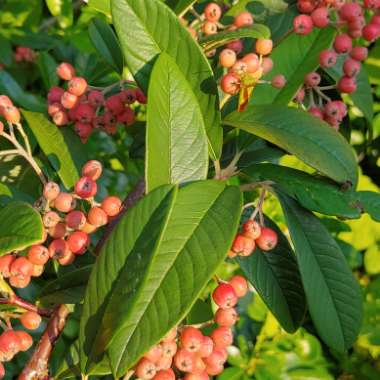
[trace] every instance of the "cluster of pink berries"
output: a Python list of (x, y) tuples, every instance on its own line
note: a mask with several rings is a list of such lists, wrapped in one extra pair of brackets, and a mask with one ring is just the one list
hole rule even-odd
[[(90, 234), (95, 232), (100, 227), (105, 225), (120, 212), (122, 201), (117, 196), (108, 196), (100, 203), (96, 203), (93, 198), (97, 191), (96, 181), (102, 173), (102, 166), (100, 162), (93, 160), (86, 163), (82, 170), (82, 177), (78, 180), (72, 193), (60, 191), (59, 185), (54, 182), (49, 182), (44, 186), (43, 195), (43, 212), (44, 236), (43, 241), (30, 247), (27, 252), (27, 256), (18, 256), (11, 254), (0, 257), (0, 273), (4, 278), (8, 278), (11, 285), (18, 288), (24, 288), (30, 283), (31, 277), (38, 277), (43, 273), (44, 265), (51, 259), (55, 259), (62, 265), (69, 265), (74, 261), (77, 255), (84, 255), (90, 243)], [(87, 215), (82, 211), (87, 204), (89, 208)], [(86, 203), (81, 205), (79, 200)]]
[(222, 373), (228, 356), (227, 349), (233, 342), (233, 335), (232, 328), (238, 320), (238, 314), (235, 308), (239, 298), (245, 296), (248, 291), (248, 284), (243, 276), (235, 276), (227, 283), (220, 283), (214, 291), (212, 297), (218, 308), (214, 317), (215, 327), (209, 336), (203, 334), (201, 330), (193, 326), (185, 326), (179, 329), (175, 328), (158, 344), (151, 348), (135, 366), (135, 376), (143, 380), (174, 380), (178, 378), (185, 380), (208, 380), (210, 376), (216, 376)]
[(269, 251), (275, 248), (278, 242), (278, 238), (277, 234), (273, 229), (266, 227), (262, 226), (257, 222), (250, 219), (244, 223), (242, 227), (242, 232), (237, 234), (228, 255), (231, 259), (235, 257), (240, 256), (244, 257), (249, 256), (254, 252), (256, 246), (265, 251)]
[[(20, 122), (21, 116), (19, 109), (15, 107), (13, 103), (9, 97), (5, 95), (0, 95), (0, 116), (1, 116), (8, 122), (12, 124), (17, 124)], [(4, 129), (4, 125), (0, 120), (0, 136)]]
[(16, 62), (21, 63), (21, 62), (34, 63), (37, 57), (37, 55), (35, 51), (29, 47), (17, 46), (14, 53), (14, 58)]
[(104, 91), (95, 90), (88, 86), (87, 82), (83, 77), (75, 76), (75, 70), (71, 64), (64, 62), (57, 67), (57, 75), (63, 80), (68, 81), (66, 89), (56, 86), (51, 88), (47, 96), (48, 104), (48, 112), (56, 126), (63, 126), (73, 122), (76, 132), (84, 143), (86, 142), (94, 130), (98, 129), (112, 135), (116, 133), (118, 124), (122, 124), (127, 126), (132, 125), (135, 121), (135, 113), (131, 106), (137, 101), (141, 104), (145, 104), (147, 100), (141, 90), (137, 88), (121, 89), (119, 93), (110, 96), (106, 99)]

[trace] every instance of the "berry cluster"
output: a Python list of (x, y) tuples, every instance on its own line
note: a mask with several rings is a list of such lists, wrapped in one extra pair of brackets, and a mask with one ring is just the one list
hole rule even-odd
[(29, 47), (17, 46), (14, 53), (14, 60), (19, 63), (24, 62), (30, 63), (34, 63), (36, 59), (37, 56), (35, 51)]
[(214, 317), (215, 327), (209, 336), (203, 334), (201, 330), (194, 326), (185, 326), (179, 329), (175, 328), (157, 345), (151, 348), (135, 366), (135, 376), (143, 380), (174, 380), (179, 377), (184, 380), (208, 380), (210, 376), (216, 376), (223, 372), (225, 363), (228, 356), (227, 349), (233, 342), (233, 335), (232, 328), (238, 320), (238, 314), (235, 308), (239, 298), (245, 296), (248, 290), (248, 284), (243, 276), (235, 276), (227, 283), (221, 282), (213, 292), (212, 297), (218, 308)]
[[(77, 255), (84, 255), (90, 243), (90, 234), (94, 232), (100, 227), (105, 225), (120, 212), (122, 204), (120, 199), (115, 196), (107, 196), (100, 204), (95, 202), (93, 198), (97, 191), (96, 181), (102, 173), (102, 166), (100, 162), (93, 160), (86, 163), (82, 170), (82, 177), (77, 181), (73, 193), (63, 192), (57, 183), (49, 182), (44, 186), (42, 202), (42, 217), (45, 230), (43, 241), (30, 247), (27, 251), (27, 257), (11, 254), (0, 257), (0, 273), (4, 278), (8, 278), (11, 285), (18, 288), (24, 288), (30, 283), (31, 277), (38, 277), (43, 273), (44, 265), (51, 259), (55, 259), (62, 265), (69, 265), (74, 261)], [(89, 211), (85, 213), (86, 206)]]
[[(1, 116), (9, 123), (15, 124), (19, 124), (21, 117), (20, 110), (16, 107), (15, 107), (12, 101), (8, 96), (4, 95), (0, 95), (0, 116)], [(4, 130), (4, 126), (2, 122), (0, 120), (0, 135)]]
[(122, 124), (126, 126), (132, 125), (135, 121), (135, 113), (132, 106), (136, 101), (141, 104), (145, 104), (147, 100), (145, 96), (139, 88), (131, 88), (125, 89), (119, 84), (120, 91), (117, 93), (105, 98), (105, 90), (101, 91), (91, 88), (83, 77), (75, 76), (75, 70), (71, 64), (64, 62), (57, 67), (57, 74), (62, 80), (67, 81), (67, 89), (56, 86), (51, 88), (47, 96), (48, 104), (48, 112), (56, 126), (63, 126), (73, 122), (76, 132), (84, 144), (96, 128), (112, 135), (116, 133), (118, 124)]
[[(305, 90), (309, 91), (311, 100), (308, 109), (310, 113), (324, 120), (337, 130), (347, 111), (346, 107), (342, 101), (333, 101), (322, 91), (336, 89), (341, 93), (351, 94), (355, 92), (357, 88), (356, 78), (361, 69), (361, 62), (367, 58), (368, 52), (367, 48), (361, 45), (362, 41), (374, 42), (380, 35), (380, 15), (374, 13), (367, 24), (366, 13), (377, 10), (380, 6), (380, 0), (365, 0), (361, 2), (298, 0), (298, 10), (303, 13), (295, 18), (293, 23), (295, 34), (306, 35), (311, 33), (314, 27), (323, 28), (330, 26), (334, 26), (339, 30), (331, 49), (322, 50), (319, 57), (319, 63), (322, 68), (330, 68), (336, 65), (339, 56), (344, 57), (343, 69), (343, 75), (334, 86), (320, 87), (321, 78), (318, 73), (312, 72), (306, 75), (304, 85), (296, 96), (295, 100), (302, 103), (305, 96)], [(314, 95), (318, 96), (319, 102), (314, 102)]]
[(278, 237), (276, 232), (270, 228), (262, 226), (257, 222), (250, 219), (244, 223), (242, 227), (242, 232), (237, 234), (231, 248), (229, 252), (229, 257), (233, 258), (237, 256), (241, 256), (243, 257), (250, 256), (255, 250), (256, 246), (265, 251), (269, 251), (275, 248), (278, 242)]

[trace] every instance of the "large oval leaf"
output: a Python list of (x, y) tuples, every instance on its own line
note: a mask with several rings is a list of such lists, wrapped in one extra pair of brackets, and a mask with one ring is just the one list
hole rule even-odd
[(95, 18), (90, 21), (88, 30), (90, 38), (95, 48), (107, 63), (111, 65), (120, 75), (123, 71), (123, 56), (121, 50), (120, 45), (112, 29), (106, 22), (100, 19)]
[(41, 216), (32, 206), (26, 203), (16, 201), (9, 204), (0, 210), (0, 256), (16, 250), (20, 250), (25, 248), (42, 240), (43, 234), (43, 228)]
[(372, 219), (378, 222), (380, 222), (380, 194), (375, 192), (369, 191), (360, 191), (356, 193), (356, 196), (360, 203), (364, 211), (370, 215)]
[(279, 197), (295, 249), (311, 317), (319, 335), (326, 344), (339, 352), (343, 352), (352, 346), (356, 339), (360, 329), (362, 317), (362, 300), (360, 287), (353, 276), (344, 256), (336, 242), (318, 218), (308, 211), (300, 206), (291, 198), (279, 192)]
[(330, 46), (335, 36), (335, 29), (331, 28), (320, 29), (315, 28), (313, 32), (306, 36), (303, 36), (292, 33), (281, 42), (272, 52), (271, 57), (275, 63), (274, 68), (267, 77), (269, 79), (278, 74), (284, 75), (287, 81), (286, 86), (280, 90), (268, 85), (258, 85), (254, 91), (250, 103), (255, 105), (264, 104), (276, 104), (287, 105), (292, 99), (304, 81), (304, 78), (306, 74), (315, 70), (319, 64), (319, 53)]
[(46, 117), (41, 113), (39, 113), (22, 110), (23, 115), (36, 138), (41, 148), (57, 172), (63, 183), (67, 189), (72, 188), (79, 177), (78, 172), (69, 149), (61, 132), (58, 127), (46, 119)]
[(162, 53), (154, 67), (148, 93), (146, 151), (146, 185), (148, 191), (164, 184), (179, 183), (206, 178), (208, 169), (208, 157), (207, 140), (204, 122), (199, 105), (189, 84), (174, 61), (166, 53)]
[(273, 222), (268, 217), (265, 221), (266, 226), (272, 228), (277, 232), (279, 239), (276, 248), (268, 252), (264, 252), (257, 247), (252, 255), (248, 257), (243, 257), (238, 259), (241, 268), (248, 279), (256, 289), (260, 296), (284, 329), (288, 332), (295, 332), (301, 323), (306, 311), (306, 302), (300, 275), (297, 265), (296, 259), (287, 239)]
[(181, 23), (176, 16), (165, 4), (158, 0), (112, 0), (112, 15), (115, 28), (120, 40), (126, 64), (141, 87), (146, 91), (154, 62), (160, 53), (164, 51), (175, 60), (183, 74), (189, 82), (199, 103), (205, 122), (210, 150), (210, 156), (214, 159), (218, 159), (221, 153), (222, 137), (222, 130), (220, 126), (219, 100), (216, 83), (210, 66), (200, 47)]
[[(171, 328), (182, 320), (220, 263), (225, 257), (236, 231), (241, 211), (241, 195), (238, 187), (227, 187), (223, 183), (215, 181), (204, 181), (187, 185), (179, 190), (173, 186), (168, 185), (157, 188), (135, 206), (120, 222), (103, 248), (90, 279), (86, 294), (80, 332), (82, 372), (89, 373), (93, 365), (100, 360), (107, 350), (114, 374), (120, 378), (153, 344), (158, 342)], [(159, 309), (160, 318), (156, 318)]]
[(250, 181), (272, 181), (279, 189), (295, 199), (305, 208), (327, 215), (334, 215), (347, 218), (359, 218), (361, 214), (361, 210), (354, 191), (342, 191), (340, 187), (325, 178), (314, 176), (299, 170), (282, 166), (266, 163), (262, 164), (255, 164), (243, 169), (243, 172), (250, 176)]
[(178, 15), (180, 15), (186, 12), (196, 1), (197, 0), (162, 0)]
[(290, 152), (314, 168), (340, 183), (349, 182), (356, 186), (358, 176), (355, 156), (352, 149), (343, 137), (324, 122), (302, 110), (293, 109), (283, 106), (248, 106), (244, 112), (233, 112), (224, 119), (225, 124), (242, 129), (267, 140)]

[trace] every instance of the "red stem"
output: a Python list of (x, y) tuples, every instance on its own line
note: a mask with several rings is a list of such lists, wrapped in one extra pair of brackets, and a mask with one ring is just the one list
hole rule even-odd
[(18, 380), (49, 380), (49, 373), (48, 364), (54, 346), (65, 326), (66, 320), (70, 310), (64, 305), (60, 305), (54, 312), (38, 344), (29, 361), (18, 378)]
[(38, 307), (22, 299), (13, 293), (9, 298), (5, 299), (0, 299), (0, 304), (6, 304), (15, 306), (26, 310), (35, 312), (44, 317), (49, 317), (52, 315), (53, 311), (49, 309), (38, 308)]

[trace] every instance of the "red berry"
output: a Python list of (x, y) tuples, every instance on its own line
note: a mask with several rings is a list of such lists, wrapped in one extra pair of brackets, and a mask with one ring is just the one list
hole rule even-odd
[(154, 376), (153, 380), (174, 380), (176, 379), (174, 371), (171, 368), (167, 369), (158, 371), (156, 375)]
[(66, 234), (67, 227), (65, 222), (60, 222), (56, 224), (56, 225), (49, 228), (48, 231), (49, 236), (50, 236), (55, 239), (63, 238)]
[(62, 79), (67, 81), (71, 80), (74, 76), (75, 74), (75, 70), (71, 64), (66, 62), (63, 62), (57, 67), (56, 72), (58, 76)]
[(356, 91), (357, 87), (356, 83), (355, 78), (351, 77), (343, 76), (339, 81), (337, 85), (339, 91), (343, 93), (348, 93), (348, 94), (352, 93)]
[(5, 255), (0, 257), (0, 273), (4, 278), (8, 278), (10, 275), (11, 266), (15, 259), (16, 258), (12, 255)]
[(342, 54), (349, 53), (352, 49), (352, 39), (348, 34), (344, 33), (337, 35), (334, 41), (334, 48), (337, 53)]
[(354, 46), (350, 53), (351, 58), (352, 58), (358, 61), (363, 61), (367, 58), (368, 54), (368, 50), (366, 47), (362, 46)]
[(157, 363), (160, 358), (162, 357), (163, 353), (162, 346), (158, 344), (158, 345), (153, 346), (148, 352), (144, 354), (144, 358), (145, 358), (154, 363)]
[(50, 258), (48, 249), (45, 246), (41, 245), (34, 245), (29, 248), (28, 253), (28, 259), (32, 264), (37, 265), (45, 265), (49, 259)]
[(132, 125), (134, 124), (135, 120), (135, 114), (131, 107), (126, 106), (123, 112), (117, 116), (117, 122), (120, 123), (126, 124), (127, 126)]
[(68, 251), (68, 252), (58, 259), (59, 264), (65, 266), (69, 265), (74, 262), (75, 258), (75, 256), (72, 252)]
[(229, 283), (233, 288), (238, 298), (244, 297), (247, 294), (248, 290), (248, 285), (247, 281), (244, 277), (239, 275), (236, 275), (230, 279)]
[(215, 376), (223, 372), (224, 368), (224, 364), (227, 359), (227, 353), (225, 349), (220, 349), (216, 348), (210, 356), (204, 359), (207, 367), (206, 368), (207, 373), (213, 376)]
[(364, 0), (363, 3), (364, 7), (367, 9), (375, 9), (380, 8), (380, 1), (378, 0)]
[(210, 336), (212, 339), (214, 343), (216, 348), (225, 348), (233, 344), (233, 334), (230, 328), (222, 326), (220, 327), (219, 327), (214, 330), (213, 331)]
[(271, 81), (271, 85), (275, 88), (279, 89), (283, 88), (286, 84), (286, 80), (284, 76), (285, 75), (279, 74), (273, 77)]
[(234, 73), (240, 76), (247, 72), (248, 70), (248, 64), (242, 60), (237, 60), (230, 70), (231, 73)]
[(56, 102), (48, 105), (48, 113), (51, 117), (52, 116), (58, 112), (63, 111), (64, 111), (64, 109), (62, 105), (60, 103)]
[(23, 313), (20, 318), (21, 323), (25, 328), (29, 330), (33, 330), (37, 329), (40, 325), (42, 320), (40, 315), (37, 313), (32, 311), (28, 311), (24, 313)]
[(101, 207), (106, 214), (111, 217), (118, 215), (120, 211), (122, 204), (121, 199), (115, 196), (109, 196), (104, 199), (101, 204)]
[(66, 215), (65, 220), (67, 227), (71, 229), (78, 230), (82, 228), (85, 225), (86, 221), (86, 217), (83, 212), (82, 212), (78, 210), (73, 210)]
[(87, 89), (87, 83), (85, 79), (81, 77), (75, 77), (71, 79), (68, 84), (68, 89), (69, 93), (70, 93), (78, 97), (79, 97), (85, 93)]
[(228, 68), (232, 67), (235, 63), (237, 59), (235, 51), (231, 49), (225, 49), (223, 50), (222, 50), (219, 56), (219, 61), (222, 67)]
[(236, 40), (229, 42), (226, 46), (227, 48), (232, 50), (235, 51), (236, 54), (240, 54), (242, 52), (243, 48), (243, 44), (241, 40)]
[(357, 75), (360, 72), (361, 66), (360, 62), (348, 57), (344, 62), (343, 65), (343, 71), (345, 75), (349, 77), (353, 77)]
[(54, 259), (59, 259), (66, 256), (70, 253), (69, 247), (66, 241), (62, 239), (54, 239), (50, 244), (48, 248), (50, 257)]
[(118, 115), (124, 111), (125, 106), (121, 98), (118, 94), (117, 94), (109, 97), (106, 101), (106, 106), (109, 111), (114, 115)]
[(262, 229), (260, 237), (256, 239), (256, 243), (259, 248), (264, 251), (268, 251), (271, 250), (276, 247), (278, 241), (278, 237), (276, 232), (270, 228), (264, 227)]
[(257, 39), (255, 46), (256, 52), (261, 55), (267, 55), (271, 53), (273, 48), (273, 41), (270, 39)]
[(88, 177), (95, 181), (100, 178), (100, 177), (102, 173), (102, 164), (98, 161), (94, 160), (90, 160), (83, 166), (82, 171), (82, 176)]
[(305, 0), (299, 0), (297, 3), (297, 7), (300, 12), (301, 13), (305, 13), (309, 14), (310, 13), (315, 9), (316, 5), (314, 2), (315, 1)]
[(182, 347), (186, 349), (187, 351), (192, 352), (198, 352), (200, 349), (203, 343), (203, 334), (197, 329), (193, 327), (189, 326), (189, 327), (184, 328), (181, 333), (180, 339)]
[(85, 199), (93, 197), (96, 194), (97, 190), (97, 185), (95, 181), (88, 177), (81, 177), (77, 182), (74, 189), (75, 193), (81, 198)]
[(345, 104), (341, 101), (331, 101), (327, 103), (326, 104), (324, 109), (327, 117), (334, 118), (337, 120), (342, 120), (346, 114), (347, 113), (347, 109)]
[(84, 253), (85, 253), (90, 242), (90, 240), (89, 235), (82, 231), (76, 231), (69, 235), (67, 242), (69, 248), (72, 253), (80, 255)]
[(43, 195), (48, 201), (54, 200), (57, 198), (60, 192), (60, 189), (58, 184), (54, 182), (49, 182), (44, 185), (43, 194)]
[(245, 235), (238, 234), (235, 239), (232, 246), (232, 250), (236, 253), (241, 256), (247, 256), (251, 255), (255, 248), (255, 240), (249, 237), (243, 236)]
[(296, 34), (305, 35), (306, 35), (312, 32), (313, 28), (313, 22), (311, 17), (307, 15), (299, 15), (294, 18), (293, 23), (293, 27)]
[(61, 212), (66, 213), (74, 209), (76, 205), (76, 201), (72, 195), (64, 192), (60, 192), (54, 201), (54, 206), (57, 210)]
[(314, 25), (315, 26), (319, 28), (324, 28), (328, 26), (330, 21), (329, 18), (329, 13), (327, 7), (317, 7), (311, 14), (311, 18)]
[(31, 277), (17, 276), (10, 276), (9, 278), (9, 282), (12, 287), (19, 288), (24, 288), (28, 286), (31, 280)]
[(177, 345), (175, 341), (170, 341), (166, 342), (162, 342), (161, 344), (162, 350), (162, 354), (165, 358), (166, 357), (172, 358), (175, 354), (177, 350)]
[(141, 89), (137, 88), (135, 91), (137, 101), (142, 104), (146, 104), (147, 102), (147, 98), (144, 93), (143, 93)]
[[(49, 104), (54, 103), (60, 103), (62, 95), (63, 95), (64, 91), (65, 90), (57, 86), (53, 86), (55, 87), (50, 88), (49, 92), (47, 96), (48, 102)], [(0, 105), (1, 107), (1, 102)]]
[(93, 90), (89, 92), (88, 97), (88, 102), (93, 106), (97, 108), (103, 105), (104, 103), (104, 96), (102, 92), (101, 91)]
[(362, 32), (363, 38), (367, 41), (371, 42), (378, 38), (380, 34), (380, 27), (379, 25), (370, 23), (363, 28)]
[(59, 215), (56, 212), (52, 211), (48, 211), (43, 217), (43, 223), (46, 228), (54, 227), (55, 226), (59, 223), (61, 219)]
[[(205, 358), (211, 355), (214, 349), (214, 344), (213, 340), (209, 337), (207, 336), (203, 336), (203, 341), (201, 347), (199, 351), (199, 355), (203, 358)], [(231, 309), (218, 309), (221, 310), (233, 310)]]
[(209, 3), (205, 8), (204, 13), (206, 20), (213, 22), (218, 22), (222, 14), (222, 12), (221, 8), (218, 4), (214, 3)]
[(322, 110), (320, 108), (316, 107), (310, 107), (308, 111), (308, 112), (316, 117), (317, 117), (323, 120), (324, 116), (324, 114)]
[(5, 362), (10, 361), (14, 356), (16, 354), (20, 351), (20, 340), (18, 336), (15, 332), (14, 330), (5, 330), (0, 336), (0, 361)]
[(95, 112), (94, 108), (90, 104), (84, 103), (83, 104), (79, 104), (77, 108), (76, 109), (76, 120), (83, 123), (91, 123), (95, 116)]
[(253, 220), (247, 220), (243, 225), (243, 235), (247, 237), (254, 240), (256, 239), (260, 236), (261, 232), (261, 228), (260, 224)]
[(28, 277), (32, 276), (33, 270), (33, 266), (31, 262), (25, 257), (17, 257), (12, 263), (10, 269), (11, 276)]
[(136, 100), (136, 90), (131, 88), (127, 89), (125, 89), (121, 91), (119, 95), (122, 101), (127, 104), (133, 104)]
[(186, 372), (192, 372), (193, 366), (193, 354), (184, 349), (180, 348), (177, 352), (174, 357), (174, 363), (177, 368), (181, 371)]
[(66, 91), (62, 96), (61, 99), (61, 103), (65, 109), (71, 109), (77, 106), (79, 100), (77, 96), (71, 93)]
[(305, 97), (305, 91), (303, 87), (301, 87), (296, 94), (294, 100), (299, 103), (302, 103)]
[(229, 308), (231, 309), (218, 309), (214, 317), (215, 322), (220, 326), (228, 327), (232, 327), (236, 323), (238, 319), (238, 315), (235, 309), (233, 308)]
[(84, 143), (87, 141), (93, 130), (93, 129), (92, 125), (88, 123), (84, 123), (76, 122), (75, 125), (75, 131), (78, 135), (83, 143)]
[(212, 297), (215, 303), (221, 308), (226, 309), (234, 307), (237, 304), (238, 298), (234, 289), (230, 284), (222, 283), (220, 283), (214, 291), (212, 295)]
[(135, 369), (135, 373), (137, 377), (143, 380), (148, 380), (153, 378), (156, 374), (156, 366), (152, 362), (145, 358), (142, 358), (138, 363)]
[(103, 225), (107, 224), (108, 220), (107, 214), (105, 212), (102, 208), (98, 207), (92, 207), (89, 212), (88, 215), (88, 222), (93, 225), (97, 227), (103, 226)]
[(18, 124), (20, 122), (21, 116), (20, 112), (19, 112), (18, 108), (17, 108), (13, 106), (5, 106), (7, 107), (2, 107), (2, 114), (6, 120), (10, 123), (14, 124)]
[(221, 89), (226, 93), (232, 95), (236, 95), (240, 90), (240, 79), (238, 75), (234, 73), (228, 73), (222, 77), (221, 84)]
[(260, 67), (260, 61), (258, 56), (254, 53), (249, 53), (242, 58), (242, 60), (246, 65), (246, 71), (249, 73), (254, 73), (258, 71)]
[(360, 5), (356, 3), (352, 2), (353, 3), (346, 3), (341, 7), (339, 11), (339, 15), (343, 20), (348, 21), (353, 21), (358, 17), (362, 15), (362, 9)]
[(14, 332), (17, 336), (19, 340), (19, 345), (20, 351), (22, 351), (24, 352), (29, 350), (33, 344), (33, 340), (31, 336), (26, 332), (21, 330), (18, 330)]
[(234, 24), (237, 28), (246, 27), (252, 25), (254, 22), (252, 14), (249, 12), (242, 12), (236, 16), (234, 20)]
[(337, 55), (335, 51), (330, 49), (326, 49), (321, 52), (319, 56), (319, 62), (322, 68), (330, 68), (334, 66), (336, 64), (337, 60)]
[(309, 87), (315, 87), (319, 85), (321, 80), (321, 79), (320, 75), (316, 72), (313, 72), (309, 73), (305, 76), (304, 81), (305, 85)]

